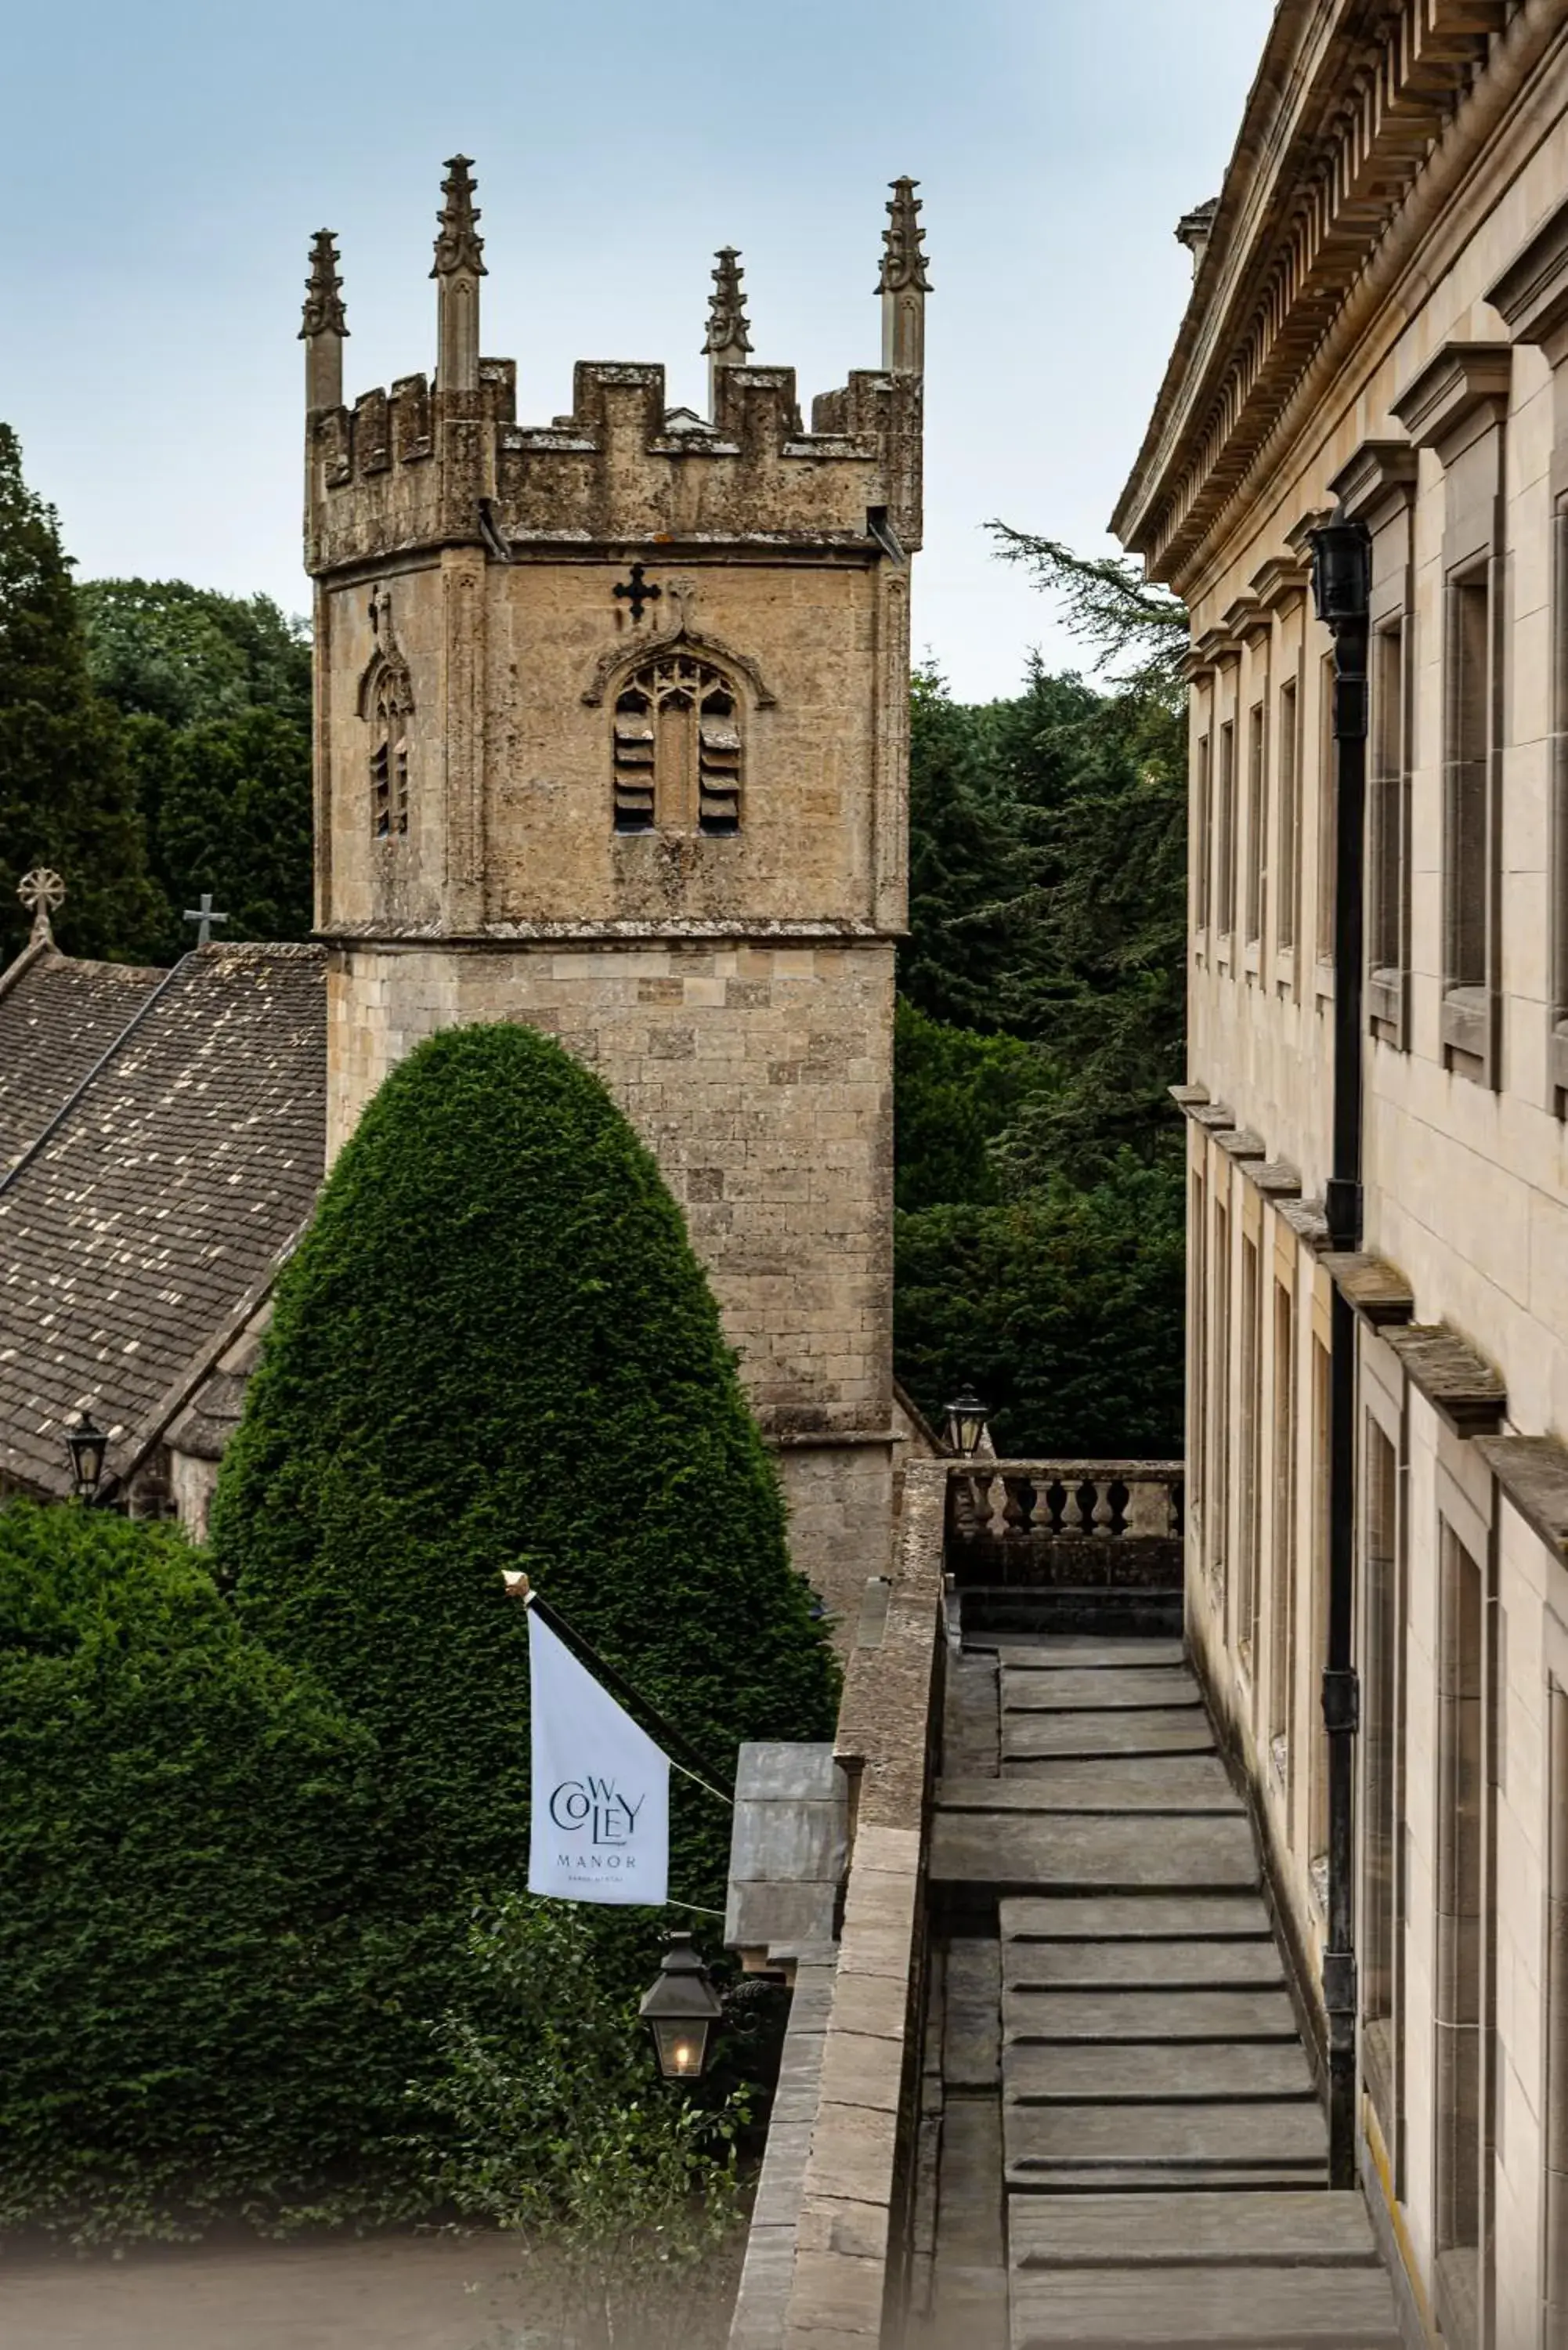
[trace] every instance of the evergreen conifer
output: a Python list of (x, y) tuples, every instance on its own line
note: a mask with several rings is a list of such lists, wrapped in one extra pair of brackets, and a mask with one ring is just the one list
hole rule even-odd
[(68, 898), (56, 926), (62, 949), (86, 956), (134, 959), (162, 927), (160, 896), (149, 877), (142, 825), (115, 710), (96, 693), (88, 673), (81, 627), (55, 512), (26, 484), (16, 434), (0, 423), (0, 966), (25, 944), (29, 922), (15, 894), (23, 872), (38, 866), (55, 867), (65, 878)]
[[(223, 1471), (213, 1515), (213, 1547), (248, 1621), (281, 1656), (307, 1664), (378, 1739), (411, 1897), (435, 1906), (468, 1884), (516, 1885), (525, 1860), (527, 1677), (524, 1612), (504, 1593), (503, 1569), (518, 1567), (726, 1775), (742, 1738), (823, 1738), (833, 1726), (834, 1667), (803, 1580), (789, 1567), (779, 1486), (741, 1391), (711, 1294), (659, 1171), (599, 1082), (549, 1038), (514, 1025), (448, 1030), (427, 1042), (387, 1077), (330, 1174), (312, 1227), (279, 1284), (274, 1328)], [(719, 1804), (677, 1780), (671, 1892), (711, 1902), (722, 1885), (730, 1821)]]

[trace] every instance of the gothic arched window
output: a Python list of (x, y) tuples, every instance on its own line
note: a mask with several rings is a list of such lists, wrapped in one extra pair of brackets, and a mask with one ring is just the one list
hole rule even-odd
[(407, 835), (409, 826), (409, 771), (408, 721), (414, 706), (408, 670), (400, 660), (382, 663), (374, 680), (370, 713), (372, 739), (370, 764), (372, 820), (375, 837), (382, 839)]
[(672, 831), (722, 836), (740, 831), (742, 750), (739, 698), (733, 687), (716, 667), (676, 651), (650, 660), (627, 679), (616, 700), (613, 723), (614, 828), (618, 832)]

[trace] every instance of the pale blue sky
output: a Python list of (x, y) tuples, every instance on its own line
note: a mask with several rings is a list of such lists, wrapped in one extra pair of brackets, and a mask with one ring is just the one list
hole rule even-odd
[(427, 276), (442, 159), (459, 148), (476, 157), (487, 249), (483, 349), (518, 359), (520, 415), (542, 421), (568, 405), (574, 359), (664, 359), (672, 399), (701, 403), (702, 328), (713, 247), (742, 247), (758, 362), (794, 364), (804, 401), (879, 356), (875, 286), (887, 180), (903, 171), (921, 179), (930, 264), (926, 551), (917, 569), (915, 632), (965, 696), (1013, 691), (1031, 646), (1070, 657), (1044, 599), (990, 556), (981, 526), (991, 514), (1096, 549), (1140, 435), (1186, 296), (1190, 264), (1170, 234), (1180, 213), (1217, 192), (1271, 13), (1270, 0), (805, 0), (789, 8), (698, 0), (370, 5), (213, 0), (59, 0), (11, 12), (6, 32), (7, 132), (0, 165), (0, 415), (19, 429), (31, 482), (56, 503), (83, 575), (174, 576), (306, 608), (299, 556), (301, 349), (295, 339), (309, 234), (325, 224), (339, 233), (349, 321), (348, 395), (433, 362), (433, 289)]

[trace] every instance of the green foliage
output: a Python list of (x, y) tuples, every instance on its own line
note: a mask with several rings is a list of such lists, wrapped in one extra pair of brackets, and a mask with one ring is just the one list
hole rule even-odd
[(1054, 1074), (1042, 1055), (1019, 1039), (958, 1027), (933, 1019), (900, 996), (895, 1022), (896, 1207), (913, 1211), (943, 1202), (991, 1203), (1002, 1197), (992, 1148), (1015, 1122), (1023, 1105), (1050, 1092)]
[(310, 636), (304, 622), (288, 618), (265, 595), (241, 598), (181, 582), (130, 578), (83, 582), (76, 590), (93, 681), (124, 714), (151, 716), (176, 730), (261, 709), (274, 710), (298, 728), (309, 729), (312, 686)]
[(92, 674), (101, 693), (122, 713), (122, 731), (148, 834), (149, 856), (168, 909), (161, 931), (146, 943), (150, 957), (172, 962), (193, 941), (182, 912), (202, 889), (229, 918), (217, 935), (226, 940), (303, 939), (312, 926), (311, 653), (307, 630), (263, 595), (242, 599), (176, 581), (115, 579), (84, 583), (76, 589)]
[[(526, 1848), (526, 1644), (524, 1613), (504, 1596), (502, 1568), (526, 1566), (541, 1589), (718, 1768), (732, 1765), (739, 1739), (826, 1736), (833, 1721), (834, 1669), (804, 1583), (788, 1565), (777, 1480), (744, 1403), (709, 1290), (656, 1166), (599, 1083), (551, 1040), (518, 1026), (449, 1030), (428, 1042), (389, 1076), (329, 1176), (311, 1229), (278, 1285), (274, 1329), (223, 1472), (213, 1514), (213, 1548), (251, 1625), (282, 1655), (307, 1665), (378, 1736), (410, 1894), (433, 1908), (468, 1884), (515, 1883)], [(711, 1900), (723, 1881), (728, 1815), (681, 1779), (673, 1794), (672, 1891)]]
[(38, 2226), (81, 2240), (196, 2231), (218, 2213), (244, 2210), (257, 2226), (389, 2206), (373, 2147), (406, 2126), (403, 2090), (410, 2044), (386, 2020), (397, 1993), (376, 1919), (379, 1866), (386, 1861), (372, 1742), (304, 1675), (247, 1637), (176, 1531), (79, 1509), (15, 1503), (0, 1512), (0, 2227)]
[(1009, 557), (1029, 561), (1112, 675), (1105, 688), (1033, 666), (1019, 697), (980, 708), (955, 704), (934, 671), (916, 681), (911, 736), (910, 937), (901, 952), (897, 1073), (896, 1361), (902, 1380), (929, 1412), (966, 1378), (997, 1408), (997, 1442), (1020, 1451), (1113, 1454), (1180, 1447), (1181, 1135), (1165, 1090), (1183, 1075), (1186, 843), (1185, 739), (1178, 665), (1187, 642), (1184, 609), (1119, 559), (1086, 560), (1051, 542), (994, 525)]
[(1038, 1185), (1000, 1206), (947, 1205), (897, 1217), (896, 1356), (904, 1382), (929, 1412), (963, 1379), (971, 1378), (993, 1410), (997, 1451), (1017, 1456), (1122, 1457), (1178, 1451), (1181, 1420), (1183, 1253), (1180, 1170), (1142, 1165), (1128, 1152), (1086, 1191), (1064, 1183)]
[(173, 961), (193, 942), (192, 926), (181, 920), (184, 910), (204, 889), (228, 919), (216, 934), (223, 940), (296, 940), (308, 936), (313, 921), (311, 756), (308, 729), (274, 708), (258, 707), (176, 730), (153, 716), (134, 716), (125, 721), (128, 746), (151, 828), (152, 851), (170, 907), (170, 920), (158, 945), (159, 960)]
[[(523, 2264), (518, 2282), (528, 2324), (523, 2340), (572, 2341), (587, 2350), (630, 2340), (641, 2350), (697, 2350), (707, 2317), (727, 2314), (740, 2220), (736, 2140), (744, 2104), (734, 2092), (716, 2103), (661, 2083), (622, 1958), (607, 1939), (604, 1918), (515, 1895), (474, 1921), (469, 1943), (482, 2001), (473, 2014), (447, 2013), (436, 2029), (445, 2061), (436, 2105), (441, 2128), (421, 2143), (433, 2200), (517, 2232)], [(650, 1978), (657, 1961), (649, 1948), (644, 1970)]]
[(1188, 608), (1179, 598), (1146, 580), (1137, 560), (1124, 556), (1084, 557), (1055, 540), (1019, 531), (997, 520), (990, 524), (1002, 559), (1024, 563), (1034, 571), (1038, 585), (1064, 603), (1067, 628), (1096, 649), (1096, 667), (1112, 672), (1137, 699), (1155, 697), (1174, 707), (1181, 701), (1180, 665), (1189, 644)]
[(25, 944), (29, 921), (14, 894), (23, 872), (36, 865), (53, 866), (67, 879), (68, 899), (56, 927), (61, 947), (85, 956), (135, 958), (161, 925), (162, 908), (148, 868), (144, 833), (114, 711), (95, 693), (56, 514), (25, 483), (16, 435), (0, 423), (0, 965)]

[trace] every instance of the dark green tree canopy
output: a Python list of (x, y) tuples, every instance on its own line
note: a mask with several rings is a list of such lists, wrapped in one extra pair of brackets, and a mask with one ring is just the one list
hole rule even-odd
[(136, 958), (161, 931), (163, 909), (148, 870), (144, 832), (114, 710), (93, 689), (67, 557), (54, 511), (26, 486), (16, 434), (0, 423), (0, 965), (25, 943), (29, 923), (15, 895), (22, 873), (37, 865), (52, 866), (67, 878), (68, 898), (57, 927), (61, 947), (84, 956)]
[(1082, 558), (1051, 540), (996, 526), (1004, 556), (1028, 563), (1095, 654), (1101, 681), (1047, 674), (1036, 660), (1016, 698), (976, 708), (953, 702), (933, 671), (917, 681), (911, 734), (910, 937), (900, 950), (897, 1076), (896, 1360), (901, 1379), (929, 1411), (965, 1378), (976, 1379), (995, 1409), (997, 1442), (1022, 1451), (1088, 1454), (1180, 1449), (1181, 1137), (1166, 1089), (1184, 1074), (1186, 785), (1181, 655), (1188, 642), (1184, 609), (1119, 558)]
[(99, 690), (126, 714), (151, 716), (176, 729), (235, 716), (255, 708), (274, 710), (299, 727), (310, 724), (312, 684), (309, 631), (304, 622), (288, 617), (265, 595), (238, 598), (178, 581), (113, 578), (81, 583), (77, 589), (92, 678)]
[[(465, 1878), (514, 1881), (524, 1846), (526, 1667), (524, 1612), (503, 1594), (502, 1568), (519, 1567), (720, 1768), (743, 1738), (826, 1736), (833, 1721), (834, 1669), (803, 1582), (789, 1566), (777, 1482), (743, 1400), (709, 1289), (656, 1166), (599, 1082), (546, 1036), (506, 1025), (447, 1031), (429, 1041), (388, 1077), (331, 1172), (312, 1228), (279, 1284), (274, 1328), (223, 1472), (213, 1523), (219, 1569), (235, 1579), (245, 1619), (284, 1656), (307, 1663), (378, 1736), (411, 1866), (422, 1859), (431, 1899)], [(710, 1887), (722, 1874), (729, 1822), (707, 1798), (677, 1796), (677, 1851)]]
[(246, 1635), (177, 1532), (79, 1508), (15, 1503), (0, 1510), (0, 2226), (40, 2225), (79, 2237), (186, 2230), (222, 2210), (298, 2211), (405, 2122), (409, 2046), (386, 2030), (387, 1994), (367, 1937), (390, 1852), (382, 1840), (373, 1743), (310, 1679)]

